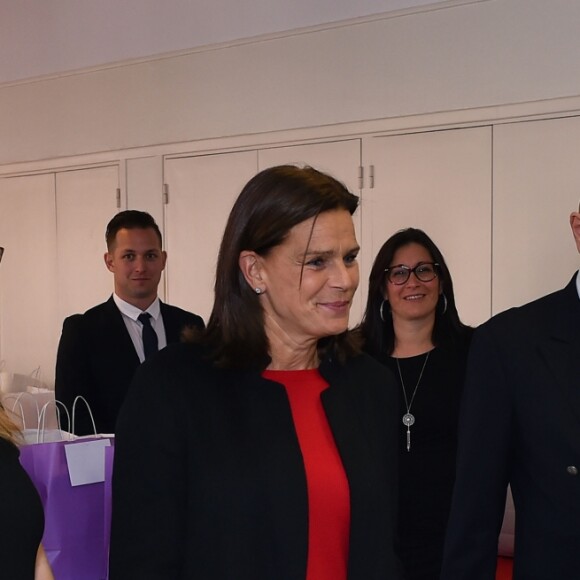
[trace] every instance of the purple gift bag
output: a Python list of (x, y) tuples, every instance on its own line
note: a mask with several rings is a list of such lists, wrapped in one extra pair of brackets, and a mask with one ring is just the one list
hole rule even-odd
[[(61, 441), (23, 446), (20, 450), (20, 461), (35, 485), (41, 498), (45, 514), (45, 528), (42, 543), (57, 580), (103, 580), (107, 578), (108, 553), (108, 528), (110, 520), (110, 494), (105, 494), (105, 481), (72, 486), (65, 446), (99, 439), (94, 437), (73, 441)], [(105, 466), (105, 448), (103, 448), (103, 470)], [(107, 501), (109, 506), (105, 507)]]
[(110, 447), (105, 448), (105, 470), (104, 493), (104, 542), (107, 560), (107, 579), (108, 577), (108, 557), (110, 541), (112, 502), (112, 480), (114, 451), (114, 439), (112, 439)]

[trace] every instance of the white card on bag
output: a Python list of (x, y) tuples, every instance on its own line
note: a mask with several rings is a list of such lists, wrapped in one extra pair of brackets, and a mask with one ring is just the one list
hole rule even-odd
[(81, 441), (72, 443), (65, 445), (65, 452), (71, 485), (76, 486), (100, 482), (104, 481), (104, 448), (111, 446), (110, 439), (104, 438), (87, 441)]

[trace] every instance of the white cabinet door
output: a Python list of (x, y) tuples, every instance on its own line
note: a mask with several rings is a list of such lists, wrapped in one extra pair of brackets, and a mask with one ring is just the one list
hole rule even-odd
[(361, 161), (361, 143), (360, 138), (340, 141), (269, 148), (258, 151), (258, 161), (260, 170), (277, 165), (287, 164), (308, 165), (331, 175), (342, 182), (351, 191), (357, 195), (359, 189), (358, 174)]
[(522, 304), (563, 287), (578, 268), (580, 260), (569, 225), (569, 214), (577, 209), (580, 198), (580, 117), (524, 122), (501, 125), (494, 128), (494, 202), (493, 237), (494, 255), (493, 278), (493, 313)]
[(54, 355), (59, 334), (59, 324), (56, 309), (57, 296), (56, 277), (57, 252), (56, 247), (55, 184), (53, 173), (0, 179), (0, 245), (6, 249), (0, 267), (0, 360), (4, 360), (8, 371), (27, 374), (40, 365), (42, 379), (52, 384), (54, 379)]
[(213, 303), (216, 260), (226, 221), (234, 201), (247, 181), (257, 172), (257, 156), (255, 151), (243, 152), (170, 159), (165, 160), (164, 170), (165, 180), (168, 187), (169, 201), (165, 208), (165, 236), (168, 259), (166, 270), (167, 290), (166, 296), (169, 303), (200, 314), (207, 323)]
[(161, 156), (126, 159), (127, 208), (143, 211), (147, 212), (152, 215), (162, 230), (163, 223), (163, 203), (162, 198), (163, 176), (163, 160)]
[[(280, 147), (264, 149), (258, 152), (258, 161), (260, 170), (276, 165), (287, 164), (309, 165), (334, 177), (342, 182), (353, 194), (360, 195), (359, 180), (359, 170), (361, 163), (361, 139), (352, 139), (340, 141)], [(360, 287), (354, 299), (351, 311), (350, 322), (351, 327), (358, 323), (362, 315), (363, 299)], [(356, 234), (360, 245), (361, 242), (361, 212), (359, 208), (354, 217)], [(361, 283), (366, 271), (361, 257), (359, 261), (361, 268)]]
[[(163, 160), (161, 156), (127, 159), (126, 166), (127, 209), (144, 211), (152, 215), (161, 230), (163, 238), (163, 246), (165, 249), (164, 218), (164, 214), (162, 190), (163, 186)], [(165, 277), (163, 273), (158, 288), (158, 294), (161, 300), (165, 300)]]
[(106, 268), (103, 257), (106, 251), (105, 236), (106, 225), (118, 211), (116, 199), (116, 193), (119, 186), (119, 169), (117, 165), (56, 173), (57, 243), (59, 293), (58, 310), (60, 321), (72, 313), (83, 312), (89, 308), (106, 300), (113, 291), (113, 282), (112, 275)]
[(401, 228), (414, 227), (424, 230), (440, 248), (448, 264), (453, 280), (458, 311), (463, 322), (474, 325), (484, 321), (491, 315), (491, 127), (482, 127), (372, 138), (365, 142), (365, 163), (374, 166), (374, 187), (365, 188), (363, 195), (363, 246), (366, 259), (372, 261), (387, 238)]

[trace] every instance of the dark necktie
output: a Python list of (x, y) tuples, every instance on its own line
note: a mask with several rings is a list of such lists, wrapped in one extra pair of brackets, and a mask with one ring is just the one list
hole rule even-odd
[(138, 320), (143, 324), (142, 332), (142, 336), (145, 358), (146, 360), (158, 351), (158, 338), (156, 333), (152, 326), (150, 320), (151, 316), (148, 312), (143, 312), (138, 316)]

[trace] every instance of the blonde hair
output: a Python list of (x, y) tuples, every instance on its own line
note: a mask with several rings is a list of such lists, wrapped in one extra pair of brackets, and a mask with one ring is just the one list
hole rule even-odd
[(1, 402), (0, 405), (0, 437), (9, 441), (16, 444), (19, 439), (20, 435), (20, 431), (16, 424), (12, 421), (6, 412)]

